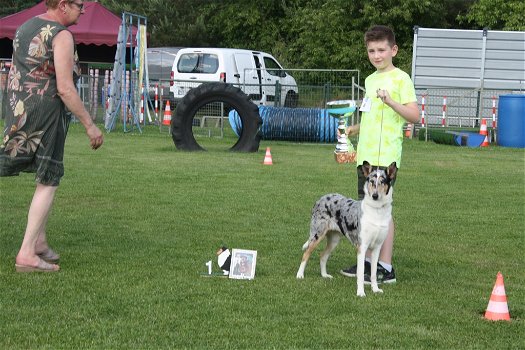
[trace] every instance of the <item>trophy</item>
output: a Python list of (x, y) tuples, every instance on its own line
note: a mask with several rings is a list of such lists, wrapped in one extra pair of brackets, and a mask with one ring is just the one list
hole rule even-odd
[(356, 109), (356, 103), (352, 100), (341, 100), (337, 101), (332, 101), (327, 103), (327, 107), (328, 113), (339, 119), (338, 126), (339, 133), (336, 148), (334, 152), (335, 160), (339, 163), (348, 163), (355, 162), (356, 153), (353, 145), (346, 135), (346, 119), (353, 114)]

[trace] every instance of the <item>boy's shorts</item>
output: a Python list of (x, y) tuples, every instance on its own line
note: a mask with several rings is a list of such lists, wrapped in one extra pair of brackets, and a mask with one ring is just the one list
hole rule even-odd
[[(362, 165), (361, 165), (357, 167), (358, 185), (357, 183), (358, 189), (358, 198), (359, 200), (363, 200), (365, 195), (364, 189), (365, 181), (366, 183), (366, 178), (362, 170)], [(399, 172), (399, 168), (397, 171), (396, 177), (391, 181), (391, 186), (394, 187), (395, 181)], [(383, 166), (379, 166), (379, 169), (385, 170), (388, 168)]]

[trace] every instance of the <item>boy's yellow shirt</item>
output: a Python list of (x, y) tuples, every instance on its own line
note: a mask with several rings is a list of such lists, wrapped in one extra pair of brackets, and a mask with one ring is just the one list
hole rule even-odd
[(393, 100), (399, 103), (404, 104), (411, 102), (417, 102), (414, 86), (408, 74), (397, 68), (390, 71), (381, 73), (375, 72), (366, 78), (365, 83), (365, 96), (371, 100), (370, 112), (362, 112), (360, 125), (359, 138), (359, 142), (357, 148), (357, 166), (362, 165), (365, 160), (373, 165), (386, 166), (390, 165), (392, 162), (396, 162), (398, 169), (401, 164), (401, 160), (403, 136), (403, 126), (406, 120), (398, 114), (391, 108), (382, 102), (377, 96), (377, 89), (387, 90)]

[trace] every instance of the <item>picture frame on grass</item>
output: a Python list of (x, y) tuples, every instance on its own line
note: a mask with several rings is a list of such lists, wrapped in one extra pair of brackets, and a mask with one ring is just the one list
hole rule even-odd
[(245, 279), (252, 280), (255, 276), (256, 263), (257, 255), (257, 251), (252, 250), (238, 249), (232, 249), (232, 255), (231, 268), (229, 274), (229, 278), (236, 279)]

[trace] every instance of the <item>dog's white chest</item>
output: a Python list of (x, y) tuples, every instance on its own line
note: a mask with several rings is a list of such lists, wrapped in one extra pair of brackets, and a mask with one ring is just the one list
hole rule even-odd
[(367, 242), (372, 246), (376, 244), (382, 244), (388, 234), (388, 230), (391, 218), (391, 214), (390, 211), (377, 210), (367, 211), (369, 212), (364, 212), (362, 216), (360, 225), (361, 229), (360, 235), (362, 241)]

